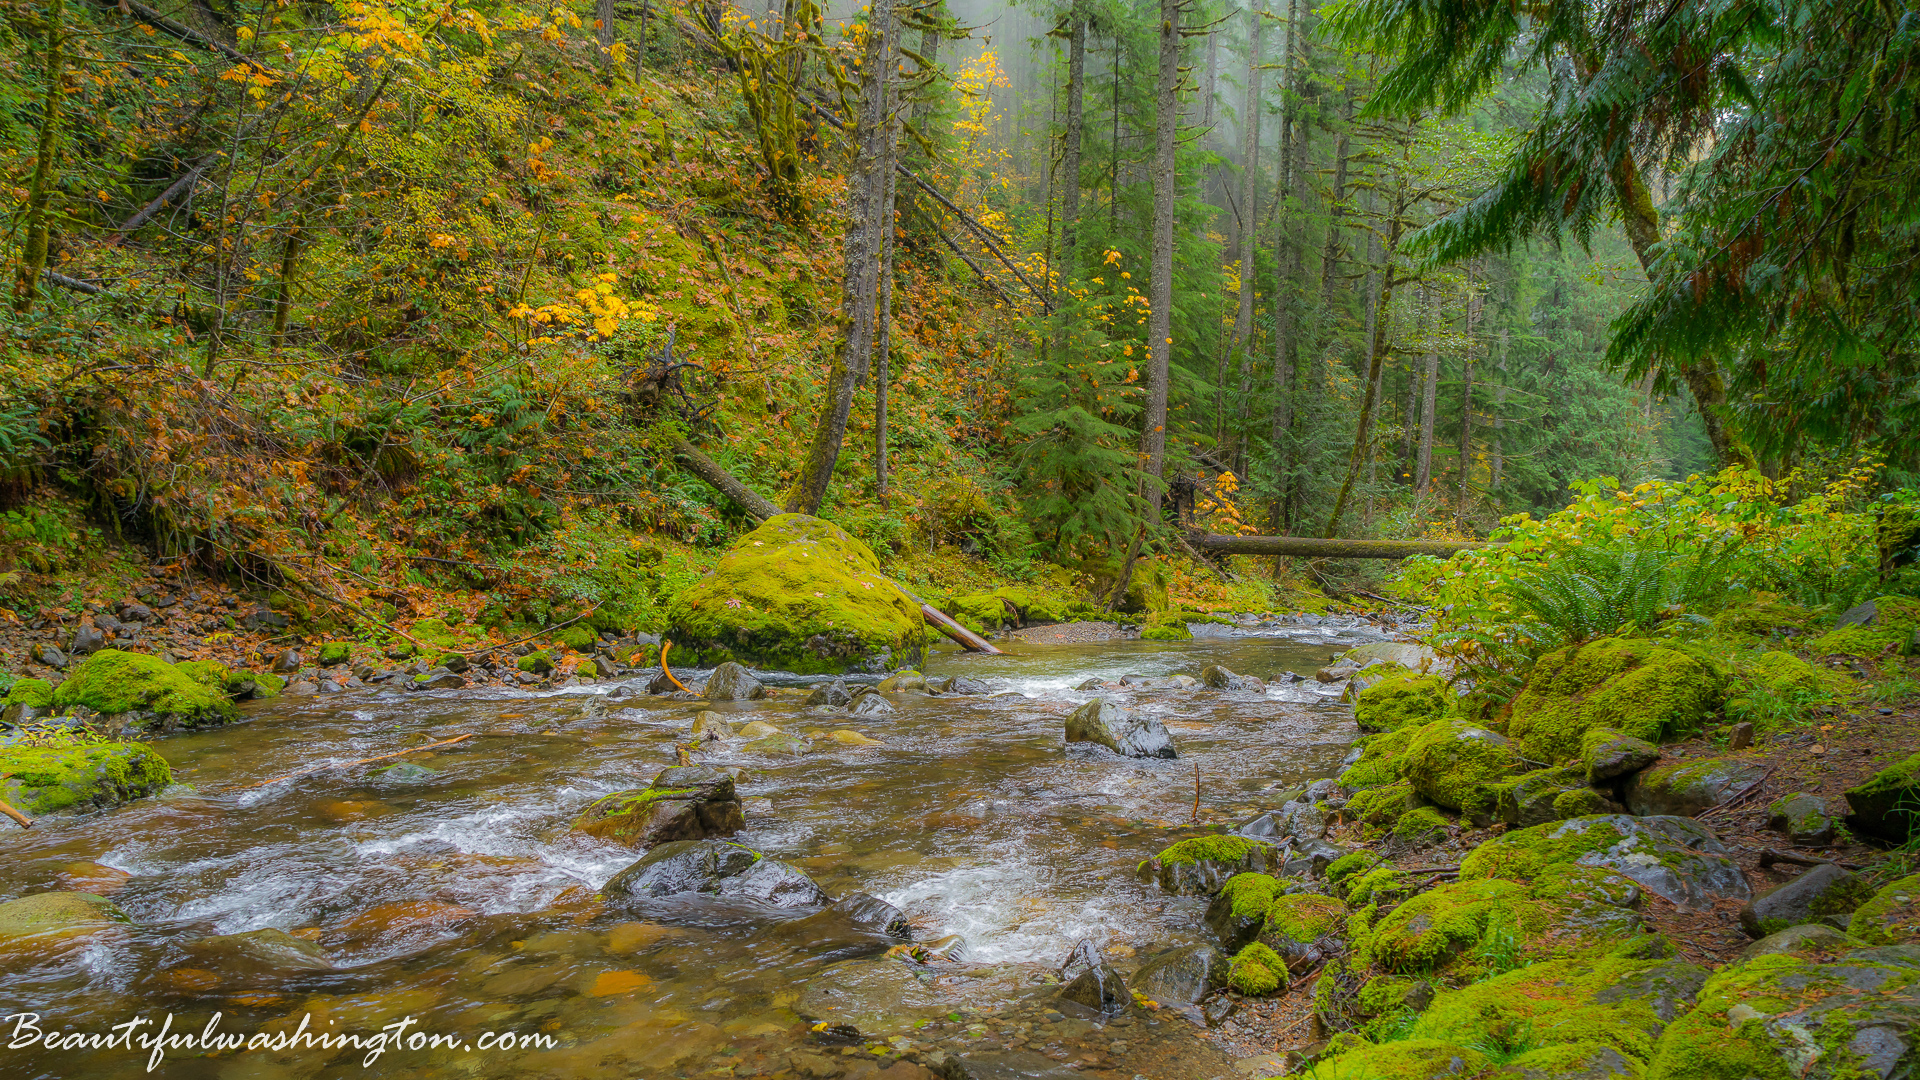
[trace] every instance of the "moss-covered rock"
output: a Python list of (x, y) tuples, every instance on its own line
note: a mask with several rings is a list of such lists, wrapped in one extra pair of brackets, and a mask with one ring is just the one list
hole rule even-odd
[(1425, 800), (1408, 781), (1360, 790), (1351, 797), (1342, 812), (1348, 818), (1372, 826), (1387, 828), (1406, 814), (1426, 804)]
[(1269, 909), (1274, 899), (1284, 893), (1285, 887), (1280, 879), (1263, 873), (1249, 872), (1235, 875), (1224, 884), (1207, 909), (1205, 921), (1225, 950), (1232, 953), (1254, 940), (1265, 926)]
[(100, 742), (57, 746), (30, 747), (15, 745), (0, 748), (0, 799), (32, 816), (77, 812), (109, 807), (159, 792), (172, 782), (168, 763), (149, 746), (140, 743)]
[(1140, 633), (1141, 640), (1158, 641), (1178, 641), (1191, 640), (1193, 636), (1184, 621), (1165, 623), (1154, 623), (1143, 628)]
[(1646, 1074), (1648, 1080), (1864, 1080), (1908, 1075), (1920, 1026), (1920, 951), (1907, 946), (1858, 949), (1824, 960), (1787, 951), (1769, 953), (1727, 966), (1712, 975), (1698, 994), (1696, 1007), (1670, 1024), (1657, 1043)]
[(1581, 755), (1584, 735), (1593, 728), (1608, 728), (1651, 742), (1698, 728), (1723, 701), (1726, 673), (1696, 654), (1641, 639), (1605, 638), (1548, 654), (1535, 665), (1526, 685), (1510, 706), (1506, 729), (1528, 759), (1558, 763)]
[(1553, 880), (1545, 890), (1501, 879), (1462, 880), (1412, 896), (1354, 938), (1353, 967), (1400, 975), (1445, 974), (1456, 979), (1501, 972), (1538, 960), (1602, 956), (1644, 936), (1644, 922), (1632, 909), (1615, 903), (1605, 891)]
[(1915, 754), (1877, 773), (1866, 781), (1843, 792), (1850, 810), (1849, 821), (1856, 830), (1897, 843), (1905, 843), (1920, 824), (1920, 754)]
[(1691, 760), (1648, 769), (1634, 775), (1623, 790), (1627, 806), (1635, 815), (1648, 816), (1668, 815), (1690, 817), (1740, 796), (1769, 773), (1769, 766), (1763, 761), (1730, 756)]
[(1245, 996), (1268, 996), (1286, 989), (1289, 984), (1289, 974), (1284, 961), (1269, 948), (1260, 942), (1255, 942), (1243, 947), (1232, 959), (1228, 967), (1227, 984)]
[(1269, 903), (1258, 939), (1289, 963), (1309, 965), (1343, 950), (1346, 924), (1349, 913), (1346, 905), (1333, 897), (1311, 893), (1292, 893), (1275, 896)]
[(552, 672), (555, 666), (550, 654), (543, 650), (537, 650), (521, 657), (515, 662), (518, 670), (535, 674), (545, 675)]
[(82, 892), (44, 892), (0, 903), (0, 950), (83, 938), (118, 925), (130, 923), (130, 919), (105, 897)]
[(1920, 942), (1920, 874), (1899, 879), (1884, 887), (1856, 909), (1847, 929), (1851, 935), (1870, 945), (1906, 945)]
[(1598, 783), (1642, 770), (1654, 764), (1660, 757), (1660, 749), (1651, 742), (1608, 728), (1589, 728), (1581, 738), (1580, 759), (1589, 783)]
[(1490, 815), (1498, 801), (1498, 786), (1526, 768), (1505, 737), (1461, 720), (1445, 719), (1417, 728), (1406, 752), (1403, 773), (1417, 791), (1437, 805), (1475, 815)]
[(45, 709), (53, 704), (53, 686), (45, 680), (34, 678), (21, 678), (15, 680), (0, 703), (8, 706), (21, 705), (36, 709)]
[(1842, 655), (1865, 659), (1870, 659), (1898, 652), (1910, 636), (1900, 631), (1879, 630), (1858, 626), (1848, 626), (1831, 631), (1813, 640), (1807, 648), (1818, 655)]
[(1481, 1051), (1443, 1040), (1403, 1039), (1379, 1045), (1364, 1045), (1335, 1054), (1326, 1054), (1301, 1076), (1311, 1080), (1434, 1080), (1441, 1077), (1477, 1077), (1488, 1065), (1488, 1057)]
[(575, 624), (564, 628), (553, 636), (555, 640), (573, 652), (588, 653), (593, 650), (598, 640), (598, 634), (590, 627), (583, 624)]
[(1783, 631), (1804, 629), (1815, 622), (1815, 614), (1804, 607), (1781, 601), (1776, 597), (1762, 594), (1748, 602), (1728, 607), (1713, 618), (1713, 627), (1718, 636), (1729, 638), (1769, 638), (1779, 636)]
[(572, 827), (577, 831), (640, 848), (673, 841), (710, 839), (731, 836), (746, 826), (731, 774), (710, 766), (677, 766), (663, 770), (647, 788), (617, 792), (595, 802), (577, 817)]
[(1673, 817), (1638, 818), (1615, 814), (1587, 816), (1511, 831), (1479, 845), (1462, 863), (1461, 879), (1498, 878), (1532, 879), (1554, 865), (1574, 863), (1612, 868), (1664, 899), (1686, 908), (1705, 908), (1722, 899), (1749, 900), (1752, 894), (1742, 871), (1728, 858), (1725, 846), (1693, 819)]
[(1440, 718), (1447, 710), (1448, 696), (1446, 682), (1437, 676), (1402, 671), (1390, 674), (1360, 692), (1354, 703), (1355, 723), (1364, 731), (1374, 732), (1399, 730), (1404, 727), (1424, 725)]
[(351, 647), (347, 642), (326, 642), (320, 647), (317, 658), (320, 665), (329, 667), (343, 664), (349, 661), (351, 657)]
[(126, 716), (132, 728), (166, 731), (223, 724), (237, 717), (237, 712), (225, 696), (154, 656), (108, 649), (98, 651), (74, 669), (70, 677), (54, 690), (53, 704), (56, 709), (84, 707), (108, 716)]
[(1139, 865), (1140, 873), (1158, 881), (1164, 891), (1181, 895), (1213, 896), (1235, 875), (1251, 872), (1263, 873), (1278, 867), (1283, 863), (1283, 851), (1266, 841), (1232, 835), (1213, 835), (1180, 840)]
[(1018, 604), (1010, 606), (1010, 602), (996, 592), (952, 596), (940, 605), (940, 609), (968, 629), (980, 634), (986, 634), (1019, 625)]
[(253, 684), (255, 698), (273, 698), (283, 692), (287, 684), (283, 677), (269, 673), (248, 673), (244, 678)]
[(857, 671), (886, 672), (901, 666), (917, 666), (924, 658), (928, 634), (918, 605), (882, 574), (874, 552), (836, 526), (801, 514), (778, 515), (737, 541), (712, 572), (681, 594), (669, 609), (673, 641), (697, 651), (703, 664), (736, 659), (767, 668), (806, 673)]
[(1430, 843), (1445, 837), (1450, 823), (1438, 810), (1430, 806), (1422, 806), (1414, 809), (1400, 816), (1394, 823), (1392, 834), (1397, 842), (1415, 847)]
[(1784, 833), (1796, 844), (1821, 845), (1831, 842), (1836, 834), (1836, 823), (1824, 799), (1801, 792), (1795, 792), (1772, 801), (1768, 807), (1768, 827)]
[(1574, 765), (1533, 771), (1498, 789), (1497, 817), (1512, 826), (1529, 827), (1575, 815), (1562, 814), (1559, 809), (1559, 798), (1570, 793), (1590, 791), (1585, 766)]
[(1388, 733), (1367, 737), (1361, 745), (1361, 757), (1342, 772), (1339, 778), (1341, 786), (1353, 790), (1389, 785), (1403, 779), (1403, 759), (1416, 734), (1424, 728), (1410, 727)]
[(1916, 650), (1916, 632), (1920, 632), (1920, 599), (1909, 597), (1881, 596), (1846, 612), (1834, 630), (1814, 641), (1810, 647), (1817, 653), (1846, 655), (1869, 658), (1893, 652), (1911, 655)]
[(1736, 661), (1737, 677), (1730, 696), (1729, 705), (1758, 690), (1780, 697), (1800, 695), (1812, 698), (1825, 698), (1844, 688), (1843, 680), (1835, 674), (1813, 666), (1792, 653), (1778, 650), (1769, 650), (1753, 654)]
[(450, 649), (456, 647), (458, 639), (447, 622), (439, 618), (420, 619), (411, 626), (410, 632), (413, 637), (443, 649)]

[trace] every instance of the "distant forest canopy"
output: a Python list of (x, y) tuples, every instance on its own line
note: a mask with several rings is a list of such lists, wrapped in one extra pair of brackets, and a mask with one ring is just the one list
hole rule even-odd
[(885, 554), (956, 544), (1013, 568), (1037, 556), (1076, 566), (1175, 546), (1175, 523), (1210, 531), (1400, 537), (1482, 535), (1507, 513), (1564, 506), (1574, 481), (1605, 475), (1629, 483), (1742, 467), (1807, 491), (1871, 458), (1894, 486), (1920, 471), (1915, 412), (1913, 8), (1861, 1), (1484, 5), (1445, 0), (874, 3), (860, 7), (599, 0), (558, 5), (9, 0), (0, 4), (1, 170), (13, 195), (0, 435), (9, 507), (49, 483), (162, 549), (290, 572), (292, 553), (327, 548), (349, 563), (402, 550), (458, 559), (577, 537), (585, 522), (715, 544), (773, 508), (833, 516)]

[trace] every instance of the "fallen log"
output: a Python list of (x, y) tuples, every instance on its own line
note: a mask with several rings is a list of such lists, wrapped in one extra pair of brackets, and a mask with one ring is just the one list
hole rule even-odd
[(1002, 651), (912, 593), (902, 587), (900, 591), (920, 606), (923, 618), (948, 637), (970, 650), (992, 655), (1001, 655)]
[(1481, 549), (1495, 543), (1480, 541), (1373, 540), (1336, 539), (1283, 536), (1238, 536), (1218, 534), (1200, 534), (1192, 538), (1191, 543), (1199, 550), (1213, 554), (1240, 554), (1260, 556), (1288, 556), (1318, 558), (1397, 559), (1417, 555), (1425, 555), (1444, 558), (1460, 551)]

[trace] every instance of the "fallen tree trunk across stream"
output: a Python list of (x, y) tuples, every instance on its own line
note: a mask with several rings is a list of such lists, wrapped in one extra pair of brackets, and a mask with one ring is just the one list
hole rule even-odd
[(1287, 536), (1200, 534), (1190, 538), (1190, 543), (1200, 551), (1210, 554), (1241, 554), (1261, 556), (1289, 556), (1319, 558), (1399, 559), (1415, 555), (1426, 555), (1443, 558), (1464, 550), (1475, 550), (1490, 546), (1493, 542), (1473, 541), (1382, 540), (1332, 539)]

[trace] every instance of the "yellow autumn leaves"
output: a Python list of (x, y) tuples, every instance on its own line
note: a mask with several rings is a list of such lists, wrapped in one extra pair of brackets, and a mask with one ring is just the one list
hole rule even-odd
[(628, 318), (651, 323), (659, 318), (659, 309), (645, 300), (628, 301), (615, 293), (616, 273), (597, 274), (594, 285), (575, 291), (569, 301), (558, 301), (534, 307), (522, 302), (507, 312), (508, 317), (525, 321), (529, 332), (528, 344), (552, 344), (564, 336), (596, 340), (610, 340)]

